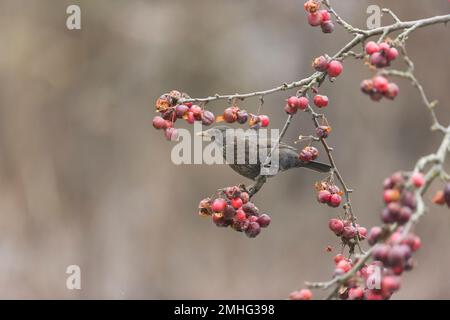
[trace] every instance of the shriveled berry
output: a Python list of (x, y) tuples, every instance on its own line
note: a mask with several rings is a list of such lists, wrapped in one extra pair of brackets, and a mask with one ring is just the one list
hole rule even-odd
[(334, 232), (337, 235), (341, 235), (344, 230), (344, 224), (342, 220), (334, 218), (333, 218), (329, 220), (329, 226), (330, 230)]
[(314, 59), (312, 64), (313, 68), (317, 71), (322, 72), (326, 71), (328, 68), (328, 60), (327, 58), (323, 56), (320, 56)]
[(257, 221), (262, 228), (268, 227), (271, 221), (271, 217), (266, 214), (261, 214), (263, 215), (259, 216)]
[(374, 53), (379, 51), (380, 50), (378, 45), (377, 43), (373, 41), (370, 41), (366, 43), (365, 48), (365, 52), (370, 55), (372, 55)]
[(307, 14), (308, 23), (312, 26), (319, 26), (322, 22), (322, 15), (317, 12), (311, 13), (311, 12)]
[(232, 224), (232, 228), (236, 231), (240, 232), (244, 232), (248, 227), (250, 223), (248, 219), (243, 219), (245, 220), (233, 220)]
[(228, 205), (224, 208), (223, 213), (223, 218), (226, 220), (232, 220), (234, 217), (236, 213), (236, 210), (230, 205)]
[(304, 3), (304, 9), (308, 12), (316, 12), (320, 7), (320, 2), (319, 2), (316, 0), (308, 0), (308, 1)]
[(240, 188), (237, 186), (233, 186), (225, 188), (224, 192), (228, 199), (230, 199), (230, 200), (240, 196), (241, 192)]
[(366, 79), (361, 82), (360, 87), (361, 91), (366, 94), (371, 94), (374, 89), (373, 82), (373, 81), (369, 79)]
[(250, 238), (254, 238), (255, 237), (261, 232), (261, 228), (259, 224), (256, 222), (250, 222), (246, 230), (245, 231), (246, 235)]
[(211, 200), (210, 198), (206, 198), (202, 200), (201, 200), (198, 207), (199, 209), (199, 215), (202, 216), (208, 216), (212, 215), (211, 206)]
[(155, 116), (153, 119), (153, 127), (156, 129), (164, 129), (166, 124), (166, 120), (159, 116)]
[(315, 131), (318, 138), (324, 139), (328, 137), (329, 133), (331, 132), (331, 128), (330, 126), (326, 126), (322, 125), (323, 126), (318, 126)]
[(330, 198), (330, 200), (328, 204), (332, 207), (337, 207), (341, 204), (342, 198), (339, 194), (332, 194)]
[(320, 108), (325, 107), (328, 105), (328, 97), (323, 95), (316, 95), (313, 100), (315, 105)]
[(215, 117), (213, 113), (209, 111), (206, 110), (202, 112), (201, 116), (202, 124), (207, 126), (213, 124), (215, 120)]
[(317, 194), (317, 198), (318, 202), (323, 203), (328, 203), (330, 201), (331, 197), (331, 192), (327, 190), (320, 190)]
[(321, 29), (323, 33), (332, 33), (334, 31), (335, 25), (330, 21), (325, 21), (321, 23)]
[(216, 226), (221, 227), (228, 227), (230, 223), (230, 222), (225, 220), (222, 215), (223, 214), (218, 213), (214, 213), (212, 216), (213, 221)]
[(223, 212), (227, 204), (226, 200), (222, 198), (217, 198), (219, 199), (215, 199), (212, 203), (211, 208), (214, 212)]
[(340, 75), (342, 73), (343, 67), (341, 62), (336, 60), (334, 60), (330, 62), (328, 66), (327, 72), (330, 77), (336, 77)]
[(251, 202), (247, 202), (242, 205), (242, 209), (246, 214), (251, 215), (258, 215), (258, 208)]

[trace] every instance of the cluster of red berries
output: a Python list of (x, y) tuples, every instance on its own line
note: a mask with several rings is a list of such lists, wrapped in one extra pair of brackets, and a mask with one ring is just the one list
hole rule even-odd
[(181, 99), (188, 99), (189, 96), (176, 90), (173, 90), (169, 93), (167, 93), (158, 98), (155, 105), (156, 110), (160, 112), (160, 116), (155, 116), (153, 119), (153, 126), (157, 129), (165, 129), (165, 137), (169, 140), (176, 140), (178, 136), (178, 132), (174, 126), (175, 121), (178, 119), (184, 119), (191, 124), (197, 121), (201, 121), (203, 125), (210, 125), (215, 122), (215, 117), (213, 113), (189, 102), (181, 104), (177, 102)]
[(379, 101), (384, 97), (392, 100), (398, 95), (399, 91), (399, 87), (394, 83), (389, 81), (383, 76), (376, 76), (371, 79), (367, 79), (363, 80), (360, 86), (362, 92), (370, 96), (373, 101)]
[(389, 66), (391, 61), (395, 60), (399, 54), (397, 49), (395, 47), (391, 47), (387, 42), (385, 42), (378, 44), (373, 41), (371, 41), (366, 44), (365, 48), (365, 52), (370, 56), (369, 59), (370, 63), (377, 68), (383, 68)]
[[(284, 111), (288, 114), (292, 115), (297, 113), (298, 110), (303, 110), (307, 109), (309, 105), (309, 99), (303, 96), (300, 97), (292, 96), (286, 100), (286, 104), (284, 108)], [(314, 105), (318, 107), (318, 108), (322, 108), (328, 106), (328, 104), (329, 100), (327, 96), (316, 94), (313, 99)]]
[(312, 67), (317, 71), (322, 72), (327, 72), (327, 74), (331, 77), (335, 77), (339, 76), (342, 72), (343, 70), (343, 66), (341, 62), (336, 60), (331, 60), (331, 61), (324, 56), (320, 56), (316, 58), (315, 58), (312, 63)]
[[(403, 172), (397, 172), (384, 180), (384, 189), (383, 198), (386, 205), (381, 214), (381, 219), (385, 224), (396, 223), (399, 225), (403, 225), (409, 221), (416, 207), (416, 202), (413, 191), (406, 189), (407, 177)], [(425, 180), (422, 173), (417, 172), (410, 176), (410, 181), (413, 187), (418, 188), (423, 187)]]
[(215, 225), (219, 227), (230, 227), (236, 231), (245, 233), (248, 237), (253, 238), (257, 236), (261, 232), (261, 228), (268, 227), (271, 221), (270, 215), (264, 214), (260, 214), (259, 209), (250, 200), (249, 194), (236, 185), (232, 187), (228, 187), (221, 191), (221, 196), (215, 199), (207, 198), (200, 201), (199, 208), (199, 214), (202, 216), (211, 216)]
[(317, 199), (319, 203), (322, 203), (327, 204), (332, 207), (339, 207), (342, 201), (342, 196), (343, 192), (339, 189), (339, 187), (334, 184), (327, 181), (316, 182), (315, 186), (317, 193)]
[(450, 183), (447, 183), (444, 188), (443, 190), (439, 190), (433, 198), (433, 202), (436, 204), (442, 205), (446, 204), (450, 209)]
[(342, 238), (343, 243), (347, 243), (352, 240), (364, 240), (367, 235), (367, 228), (362, 227), (358, 224), (353, 224), (352, 220), (342, 220), (337, 218), (333, 218), (329, 220), (329, 227), (331, 231), (335, 233), (335, 235)]
[(249, 114), (246, 110), (242, 110), (237, 106), (232, 106), (225, 109), (223, 115), (217, 118), (217, 122), (224, 121), (228, 123), (232, 123), (236, 122), (240, 124), (244, 124), (248, 121), (249, 124), (252, 129), (258, 129), (261, 127), (268, 127), (270, 122), (269, 116), (265, 115), (259, 115)]
[(312, 146), (305, 146), (307, 147), (303, 148), (299, 155), (299, 159), (304, 162), (307, 163), (314, 160), (319, 156), (319, 152), (318, 149)]
[(307, 12), (307, 18), (310, 25), (315, 27), (320, 25), (323, 33), (329, 33), (333, 32), (334, 28), (334, 24), (332, 23), (330, 13), (326, 10), (320, 10), (320, 2), (316, 0), (309, 0), (304, 4), (304, 8)]

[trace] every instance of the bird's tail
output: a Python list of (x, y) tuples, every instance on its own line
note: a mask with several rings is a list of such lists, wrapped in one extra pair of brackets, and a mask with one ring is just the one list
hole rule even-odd
[(330, 171), (331, 167), (330, 165), (319, 162), (313, 161), (311, 161), (307, 163), (303, 163), (299, 166), (308, 168), (314, 171), (322, 173), (326, 173)]

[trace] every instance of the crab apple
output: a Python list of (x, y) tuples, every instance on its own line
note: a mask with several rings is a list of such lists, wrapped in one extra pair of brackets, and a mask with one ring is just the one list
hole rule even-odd
[(398, 201), (400, 197), (400, 194), (398, 190), (394, 189), (388, 189), (384, 191), (383, 196), (385, 202), (387, 203), (395, 201)]
[(340, 261), (345, 259), (345, 256), (342, 254), (337, 254), (333, 259), (336, 265), (337, 264), (340, 262)]
[(388, 62), (387, 58), (381, 53), (380, 52), (376, 52), (371, 55), (369, 60), (371, 64), (378, 68), (382, 68), (386, 66), (387, 66)]
[(318, 13), (322, 15), (322, 21), (325, 22), (330, 20), (331, 16), (329, 12), (327, 11), (329, 10), (321, 9), (323, 10), (319, 10)]
[(322, 22), (322, 16), (319, 12), (315, 12), (311, 13), (311, 12), (307, 14), (308, 23), (312, 26), (319, 26)]
[(232, 186), (224, 189), (224, 192), (228, 199), (230, 199), (230, 200), (240, 196), (241, 192), (239, 187), (237, 186)]
[(258, 215), (258, 208), (251, 202), (247, 202), (242, 205), (242, 209), (246, 214), (251, 215)]
[(365, 52), (370, 55), (372, 55), (374, 53), (379, 51), (380, 49), (377, 43), (373, 41), (370, 41), (366, 43), (365, 48)]
[(233, 220), (232, 224), (231, 224), (233, 229), (236, 231), (240, 232), (244, 232), (248, 227), (250, 223), (248, 219), (243, 219), (245, 220)]
[(164, 129), (166, 125), (166, 120), (159, 116), (155, 116), (153, 119), (153, 127), (156, 129)]
[(325, 21), (321, 23), (321, 29), (323, 33), (331, 33), (333, 32), (335, 27), (333, 23), (330, 21)]
[(397, 49), (392, 47), (388, 50), (387, 50), (386, 54), (386, 58), (391, 61), (391, 60), (395, 60), (397, 58), (398, 54), (399, 54)]
[(369, 79), (366, 79), (361, 82), (360, 87), (361, 91), (366, 94), (371, 94), (374, 88), (373, 85), (373, 81)]
[(344, 259), (344, 260), (339, 261), (336, 266), (336, 269), (339, 269), (344, 271), (344, 273), (348, 272), (352, 267), (351, 263), (347, 260)]
[(389, 83), (387, 89), (384, 93), (384, 96), (389, 99), (393, 100), (398, 94), (399, 92), (399, 88), (397, 84), (393, 83)]
[(348, 292), (348, 296), (349, 300), (359, 300), (363, 299), (364, 295), (364, 292), (362, 288), (360, 287), (356, 287), (354, 288), (350, 288)]
[(269, 126), (270, 120), (268, 116), (266, 115), (260, 115), (259, 117), (260, 119), (261, 127), (265, 127)]
[(226, 200), (222, 198), (219, 198), (214, 200), (211, 206), (211, 209), (215, 212), (223, 212), (227, 205), (227, 204)]
[(242, 221), (246, 219), (247, 218), (246, 214), (242, 209), (238, 209), (236, 212), (234, 217), (236, 221)]
[(298, 97), (294, 96), (290, 96), (286, 101), (290, 108), (297, 108), (298, 104)]
[(304, 9), (308, 12), (316, 12), (320, 7), (320, 2), (319, 2), (316, 0), (308, 0), (308, 1), (304, 3)]
[(189, 124), (193, 124), (195, 121), (195, 117), (193, 112), (192, 111), (188, 111), (187, 113), (186, 120)]
[(305, 97), (303, 96), (298, 98), (297, 108), (301, 110), (305, 110), (308, 107), (309, 103), (308, 99)]
[(360, 239), (365, 239), (367, 236), (367, 229), (364, 227), (359, 227), (357, 228)]
[(239, 110), (237, 113), (237, 121), (239, 124), (243, 124), (247, 122), (248, 118), (248, 114), (246, 110)]
[(412, 174), (411, 179), (412, 184), (417, 188), (419, 188), (423, 186), (425, 182), (425, 179), (423, 174), (419, 172), (416, 172)]
[(226, 220), (232, 220), (234, 217), (236, 213), (236, 210), (230, 205), (228, 205), (224, 208), (223, 213), (223, 218)]
[(296, 113), (297, 113), (297, 108), (290, 107), (289, 104), (286, 104), (284, 108), (284, 110), (287, 114), (292, 115)]
[(290, 292), (289, 299), (292, 300), (311, 300), (312, 298), (312, 292), (308, 289), (302, 289), (302, 290)]
[(329, 220), (329, 224), (328, 224), (331, 231), (332, 231), (337, 235), (341, 235), (344, 230), (344, 224), (342, 220), (334, 218), (333, 218)]
[(448, 207), (450, 207), (450, 183), (447, 183), (444, 188), (443, 190), (444, 194), (444, 199)]
[(207, 126), (213, 124), (215, 120), (215, 117), (213, 113), (209, 111), (206, 110), (202, 112), (201, 117), (202, 124)]
[(380, 51), (381, 51), (386, 54), (390, 49), (390, 45), (388, 43), (384, 42), (383, 42), (379, 44), (379, 47)]
[(416, 209), (417, 203), (414, 193), (409, 191), (404, 191), (401, 196), (401, 197), (400, 201), (403, 206), (406, 206), (414, 210)]
[(266, 214), (262, 214), (262, 215), (258, 217), (257, 221), (261, 228), (263, 228), (268, 227), (271, 221), (271, 217)]
[(351, 239), (355, 238), (355, 237), (357, 233), (357, 229), (354, 227), (350, 225), (349, 226), (345, 226), (343, 230), (342, 236), (346, 239)]
[(172, 141), (177, 141), (178, 139), (178, 130), (176, 128), (170, 127), (165, 129), (165, 136), (167, 140)]
[(318, 138), (323, 139), (327, 138), (329, 134), (331, 131), (331, 127), (322, 125), (323, 126), (318, 126), (315, 131)]
[(250, 197), (248, 193), (246, 192), (241, 192), (240, 195), (240, 199), (241, 197), (242, 201), (244, 204), (248, 202)]
[(328, 204), (332, 207), (337, 207), (341, 204), (342, 198), (339, 194), (332, 194), (330, 198), (330, 200)]
[(250, 223), (253, 222), (257, 222), (258, 218), (257, 216), (249, 216), (248, 219)]
[(371, 289), (366, 289), (364, 293), (365, 295), (365, 299), (370, 300), (383, 300), (383, 296), (379, 290)]
[(384, 276), (381, 281), (381, 288), (383, 295), (389, 295), (396, 291), (400, 288), (400, 278), (397, 276)]
[(385, 77), (381, 76), (377, 76), (373, 78), (373, 80), (374, 88), (380, 92), (385, 93), (388, 89), (389, 82)]
[(432, 201), (434, 204), (443, 205), (444, 205), (446, 201), (444, 195), (444, 191), (440, 190), (439, 191), (438, 190), (434, 196), (433, 195)]
[(383, 262), (387, 260), (388, 255), (390, 251), (390, 246), (386, 245), (388, 244), (383, 244), (379, 243), (374, 246), (372, 250), (372, 256), (374, 260), (382, 261)]
[(323, 95), (316, 95), (313, 100), (315, 105), (320, 108), (325, 107), (328, 105), (328, 97)]
[(327, 203), (329, 202), (331, 198), (331, 194), (330, 191), (326, 190), (320, 190), (317, 194), (317, 198), (318, 202), (323, 203)]
[(314, 59), (312, 63), (312, 67), (317, 71), (322, 72), (326, 71), (328, 68), (328, 60), (327, 58), (323, 56), (319, 56)]
[(409, 246), (409, 247), (413, 252), (417, 251), (420, 247), (421, 245), (421, 241), (419, 237), (411, 233), (407, 235), (402, 239), (401, 244), (405, 244)]
[(235, 198), (231, 200), (231, 205), (234, 207), (232, 208), (238, 209), (242, 207), (243, 203), (242, 199), (240, 197), (236, 197), (238, 198)]
[(259, 224), (256, 222), (250, 222), (246, 230), (245, 229), (245, 234), (250, 238), (254, 238), (261, 232), (261, 228)]
[(226, 109), (225, 108), (223, 115), (224, 120), (228, 123), (232, 123), (236, 121), (237, 119), (237, 113), (235, 108), (231, 107), (230, 107)]
[(181, 118), (189, 111), (189, 107), (188, 106), (184, 104), (179, 104), (181, 105), (177, 105), (175, 109), (176, 116), (179, 118)]
[(372, 227), (369, 233), (368, 237), (368, 241), (369, 245), (373, 246), (379, 239), (382, 233), (382, 229), (380, 227), (376, 226)]
[(197, 105), (192, 105), (194, 106), (191, 106), (189, 110), (192, 112), (196, 120), (201, 120), (202, 110), (202, 108), (201, 107)]
[(212, 216), (212, 219), (215, 225), (219, 227), (225, 227), (229, 226), (229, 221), (227, 221), (223, 218), (222, 214), (218, 213), (214, 213)]
[(330, 77), (336, 77), (340, 75), (342, 73), (343, 69), (342, 63), (336, 60), (332, 60), (329, 64), (328, 67), (327, 72)]

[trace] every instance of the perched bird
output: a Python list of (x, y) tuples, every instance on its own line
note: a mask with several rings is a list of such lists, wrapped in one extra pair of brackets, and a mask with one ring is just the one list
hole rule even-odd
[[(258, 131), (254, 131), (254, 140), (248, 134), (244, 134), (244, 131), (236, 131), (231, 135), (226, 133), (227, 130), (232, 128), (225, 126), (217, 126), (215, 127), (198, 133), (203, 139), (212, 140), (216, 145), (222, 149), (223, 157), (232, 169), (241, 175), (250, 179), (254, 180), (261, 174), (261, 163), (265, 162), (266, 156), (271, 154), (273, 146), (276, 146), (277, 140), (269, 139), (265, 138), (259, 139)], [(269, 176), (294, 168), (304, 167), (315, 171), (324, 173), (329, 172), (331, 167), (326, 164), (314, 161), (304, 162), (300, 160), (296, 149), (280, 141), (278, 148), (278, 166), (273, 173), (269, 174)], [(231, 146), (234, 149), (232, 161), (227, 160), (227, 152)], [(270, 162), (267, 162), (265, 167), (274, 165)], [(260, 160), (260, 154), (263, 155)]]

